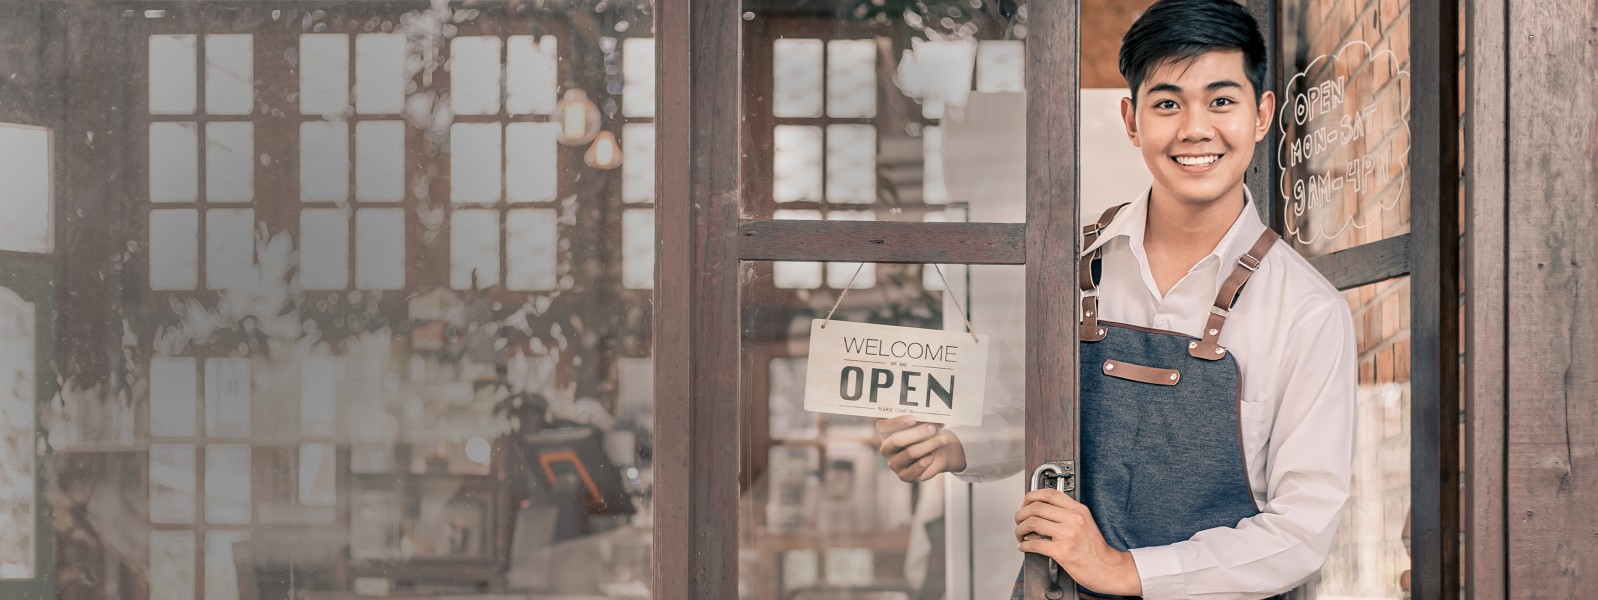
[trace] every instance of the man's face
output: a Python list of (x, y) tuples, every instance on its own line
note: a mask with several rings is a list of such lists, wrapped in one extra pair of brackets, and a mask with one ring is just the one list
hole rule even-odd
[(1122, 110), (1128, 137), (1140, 149), (1160, 195), (1183, 203), (1204, 204), (1241, 193), (1243, 178), (1251, 160), (1255, 144), (1266, 136), (1274, 112), (1275, 100), (1272, 92), (1265, 92), (1258, 102), (1245, 73), (1243, 53), (1239, 50), (1217, 50), (1204, 53), (1188, 62), (1167, 62), (1157, 66), (1143, 82), (1134, 107), (1131, 99), (1123, 99)]

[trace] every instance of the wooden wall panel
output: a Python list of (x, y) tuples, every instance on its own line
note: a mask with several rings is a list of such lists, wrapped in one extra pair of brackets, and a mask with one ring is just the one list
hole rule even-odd
[(1508, 308), (1508, 516), (1509, 596), (1516, 598), (1589, 598), (1598, 584), (1598, 454), (1598, 276), (1598, 132), (1598, 106), (1588, 100), (1598, 88), (1598, 4), (1598, 0), (1568, 2), (1507, 2), (1508, 89)]

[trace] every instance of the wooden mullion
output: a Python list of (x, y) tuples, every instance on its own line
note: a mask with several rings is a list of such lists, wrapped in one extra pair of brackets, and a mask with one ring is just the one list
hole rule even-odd
[(1410, 117), (1415, 161), (1411, 160), (1411, 366), (1412, 594), (1417, 599), (1456, 598), (1459, 593), (1460, 508), (1459, 499), (1459, 333), (1458, 114), (1458, 2), (1454, 0), (1412, 0), (1410, 6), (1412, 88), (1416, 97), (1427, 99), (1413, 103)]
[(1028, 225), (1021, 223), (922, 223), (879, 221), (839, 221), (772, 220), (768, 221), (744, 221), (738, 225), (738, 258), (746, 260), (865, 262), (869, 263), (1022, 264), (1027, 262), (1026, 245)]
[[(1078, 157), (1080, 77), (1080, 5), (1075, 2), (1030, 2), (1029, 30), (1026, 42), (1027, 221), (1025, 225), (1026, 305), (1025, 470), (1050, 460), (1076, 460), (1078, 455), (1078, 333), (1075, 308), (1059, 299), (1076, 297), (1079, 203)], [(1024, 563), (1026, 597), (1036, 599), (1043, 598), (1048, 585), (1048, 561), (1040, 554), (1027, 554)], [(1060, 583), (1068, 597), (1074, 597), (1075, 585), (1062, 570)]]
[(1410, 274), (1411, 246), (1411, 234), (1407, 233), (1327, 254), (1309, 257), (1309, 263), (1339, 290), (1348, 290)]

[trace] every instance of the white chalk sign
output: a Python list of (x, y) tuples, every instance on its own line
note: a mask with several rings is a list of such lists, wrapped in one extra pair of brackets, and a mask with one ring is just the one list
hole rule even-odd
[(805, 409), (814, 412), (884, 418), (913, 414), (918, 421), (969, 426), (981, 425), (988, 349), (988, 336), (959, 332), (816, 319), (812, 321), (810, 351), (806, 371)]

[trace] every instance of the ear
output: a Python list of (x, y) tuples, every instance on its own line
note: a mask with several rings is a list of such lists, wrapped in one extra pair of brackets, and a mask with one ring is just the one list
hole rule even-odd
[(1126, 133), (1131, 143), (1134, 147), (1142, 147), (1137, 132), (1135, 106), (1131, 97), (1122, 97), (1120, 107)]
[(1275, 115), (1276, 103), (1276, 99), (1273, 91), (1265, 91), (1261, 96), (1258, 103), (1258, 107), (1255, 142), (1264, 140), (1272, 124)]

